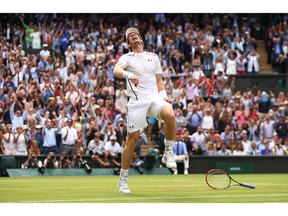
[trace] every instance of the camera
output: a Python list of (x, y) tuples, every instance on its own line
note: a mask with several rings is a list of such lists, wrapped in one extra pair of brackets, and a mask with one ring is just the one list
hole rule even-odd
[(120, 169), (119, 168), (115, 168), (113, 171), (113, 174), (116, 175), (120, 175)]
[(34, 156), (32, 156), (31, 159), (34, 160), (37, 158)]
[(50, 155), (51, 160), (54, 160), (55, 158), (56, 157), (52, 155), (51, 157)]
[(63, 160), (67, 160), (67, 156), (65, 156), (64, 155)]
[(143, 167), (137, 166), (134, 168), (142, 175), (144, 172), (142, 168)]
[(45, 172), (45, 168), (42, 166), (38, 168), (38, 171), (42, 173), (43, 175)]
[(80, 159), (80, 155), (76, 155), (76, 159)]
[(83, 161), (82, 163), (82, 167), (84, 167), (87, 173), (91, 173), (92, 171), (91, 167), (87, 164), (87, 161)]

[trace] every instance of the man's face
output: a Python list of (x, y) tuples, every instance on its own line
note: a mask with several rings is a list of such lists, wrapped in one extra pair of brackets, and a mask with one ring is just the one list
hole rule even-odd
[(141, 43), (142, 41), (141, 37), (137, 34), (132, 32), (132, 34), (131, 32), (128, 36), (128, 40), (129, 44), (130, 44), (133, 45), (131, 44)]

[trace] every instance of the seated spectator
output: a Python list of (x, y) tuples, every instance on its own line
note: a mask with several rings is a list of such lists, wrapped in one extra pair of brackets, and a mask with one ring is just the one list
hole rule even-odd
[(110, 137), (110, 141), (107, 141), (105, 144), (105, 152), (104, 154), (105, 158), (105, 162), (109, 157), (111, 161), (116, 167), (120, 167), (122, 165), (116, 160), (119, 159), (120, 159), (119, 154), (121, 153), (122, 149), (120, 146), (120, 144), (116, 141), (117, 139), (115, 135), (113, 135)]
[(272, 151), (269, 146), (269, 140), (266, 140), (265, 143), (265, 150), (264, 148), (261, 152), (261, 155), (268, 155), (266, 156), (271, 155), (272, 155)]
[(130, 166), (131, 167), (135, 169), (141, 174), (143, 174), (143, 169), (141, 167), (144, 162), (139, 157), (139, 155), (136, 151), (135, 153), (134, 151), (133, 156)]
[(251, 144), (250, 150), (248, 151), (248, 155), (261, 155), (261, 151), (257, 149), (257, 146), (255, 141), (252, 141)]
[[(177, 133), (176, 134), (173, 149), (174, 159), (177, 160), (175, 161), (180, 160), (184, 162), (184, 174), (188, 174), (189, 164), (189, 158), (186, 145), (182, 140), (181, 142), (181, 132)], [(176, 175), (178, 174), (178, 170), (177, 167), (174, 171), (174, 175)], [(206, 152), (206, 149), (205, 150)]]
[(243, 156), (241, 155), (246, 155), (244, 151), (244, 147), (243, 146), (242, 141), (237, 141), (237, 142), (234, 149), (230, 150), (232, 151), (232, 155)]
[(229, 149), (227, 149), (226, 143), (222, 142), (221, 147), (221, 148), (218, 152), (217, 150), (217, 155), (224, 156), (230, 156), (231, 154), (231, 150)]
[(42, 163), (41, 161), (37, 159), (37, 155), (34, 153), (30, 154), (29, 154), (28, 158), (21, 166), (22, 169), (28, 169), (32, 168), (30, 169), (38, 168), (42, 167)]
[(44, 169), (48, 168), (53, 169), (57, 169), (58, 167), (58, 162), (56, 158), (56, 156), (54, 152), (49, 152), (49, 153), (44, 161), (43, 165)]
[(37, 155), (38, 157), (41, 153), (41, 152), (40, 148), (38, 144), (38, 141), (36, 140), (32, 140), (30, 147), (28, 150), (29, 155), (30, 154), (34, 154), (33, 153)]
[(215, 143), (211, 142), (213, 141), (208, 141), (206, 145), (206, 151), (208, 156), (212, 156), (217, 155), (216, 147)]
[(100, 134), (101, 133), (97, 132), (95, 133), (94, 134), (94, 139), (89, 142), (87, 148), (85, 155), (92, 155), (96, 154), (100, 156), (104, 155), (105, 147), (104, 149), (104, 144), (102, 140), (100, 140)]
[[(135, 148), (135, 150), (140, 156), (144, 155), (142, 154), (142, 150), (141, 148), (143, 147), (141, 147), (143, 144), (146, 145), (148, 144), (147, 138), (145, 132), (142, 131), (140, 134), (140, 135)], [(122, 148), (124, 147), (122, 146), (121, 146)]]

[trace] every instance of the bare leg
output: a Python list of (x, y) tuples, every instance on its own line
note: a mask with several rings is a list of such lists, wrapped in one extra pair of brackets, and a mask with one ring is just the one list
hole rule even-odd
[(165, 149), (162, 161), (168, 168), (175, 169), (177, 168), (177, 165), (174, 158), (173, 153), (173, 148), (176, 130), (176, 126), (175, 115), (171, 105), (167, 105), (166, 103), (161, 110), (160, 115), (163, 120), (165, 124)]
[(174, 141), (175, 137), (176, 129), (176, 124), (175, 115), (173, 110), (171, 106), (165, 104), (161, 110), (160, 114), (161, 118), (165, 123), (165, 136), (166, 140), (170, 140)]
[(125, 146), (121, 155), (121, 163), (122, 169), (127, 170), (129, 169), (131, 161), (132, 161), (133, 153), (139, 138), (140, 132), (141, 131), (135, 131), (137, 132), (129, 133), (128, 136), (127, 141)]
[(120, 193), (125, 194), (130, 194), (130, 190), (128, 186), (128, 170), (130, 166), (133, 157), (133, 153), (140, 135), (140, 131), (135, 131), (137, 132), (129, 133), (128, 136), (127, 141), (125, 146), (122, 152), (121, 159), (121, 165), (120, 176), (118, 184), (118, 189)]

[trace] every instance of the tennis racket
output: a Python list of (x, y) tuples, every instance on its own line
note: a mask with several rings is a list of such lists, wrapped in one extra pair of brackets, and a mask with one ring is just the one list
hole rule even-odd
[[(223, 170), (219, 169), (210, 169), (206, 174), (206, 182), (209, 187), (215, 189), (226, 189), (233, 186), (239, 186), (246, 187), (251, 189), (255, 189), (256, 187), (252, 185), (246, 184), (241, 183), (233, 179), (228, 173)], [(232, 183), (234, 182), (235, 184)]]

